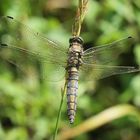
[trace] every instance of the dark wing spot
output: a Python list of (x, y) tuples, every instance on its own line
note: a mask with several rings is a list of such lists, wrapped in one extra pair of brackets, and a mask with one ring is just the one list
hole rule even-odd
[(2, 44), (4, 43), (0, 44), (0, 47), (8, 47), (8, 45), (6, 44)]
[(7, 18), (14, 19), (13, 17), (9, 16), (7, 16)]

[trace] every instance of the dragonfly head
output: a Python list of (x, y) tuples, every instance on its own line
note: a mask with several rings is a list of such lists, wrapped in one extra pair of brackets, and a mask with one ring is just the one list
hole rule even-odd
[(83, 46), (83, 39), (80, 37), (73, 37), (69, 39), (70, 46), (75, 43), (77, 43)]
[(70, 46), (69, 47), (69, 52), (73, 52), (71, 53), (76, 52), (74, 53), (78, 52), (76, 53), (82, 53), (83, 51), (83, 39), (80, 37), (73, 37), (69, 39)]

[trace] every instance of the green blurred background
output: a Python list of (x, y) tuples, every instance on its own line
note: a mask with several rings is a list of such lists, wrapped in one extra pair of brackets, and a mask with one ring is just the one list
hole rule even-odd
[[(29, 76), (23, 78), (15, 76), (16, 70), (10, 67), (7, 62), (3, 63), (0, 63), (0, 140), (46, 140), (51, 138), (54, 132), (55, 125), (61, 96), (61, 89), (63, 86), (63, 82), (55, 83), (49, 83), (44, 80), (40, 82), (36, 77), (32, 81)], [(82, 28), (81, 35), (84, 39), (86, 45), (90, 46), (103, 44), (132, 35), (133, 39), (131, 48), (126, 48), (120, 58), (115, 61), (116, 65), (140, 65), (140, 0), (89, 0), (87, 12)], [(139, 73), (135, 73), (131, 74), (126, 74), (117, 76), (113, 76), (97, 82), (92, 82), (80, 81), (79, 87), (78, 106), (75, 124), (71, 126), (68, 121), (66, 107), (66, 100), (64, 103), (59, 129), (60, 131), (77, 125), (83, 122), (90, 117), (95, 115), (108, 108), (120, 104), (130, 104), (139, 109), (140, 105), (140, 77)], [(0, 0), (0, 16), (7, 15), (13, 16), (16, 19), (37, 31), (41, 32), (50, 39), (58, 41), (63, 45), (68, 46), (68, 40), (71, 35), (71, 28), (74, 20), (76, 9), (78, 4), (78, 0), (21, 0)], [(140, 126), (137, 118), (130, 116), (126, 116), (111, 122), (93, 131), (88, 132), (74, 138), (76, 140), (90, 140), (94, 139), (99, 140), (140, 140)], [(31, 71), (39, 72), (36, 65)], [(3, 28), (0, 24), (0, 32)]]

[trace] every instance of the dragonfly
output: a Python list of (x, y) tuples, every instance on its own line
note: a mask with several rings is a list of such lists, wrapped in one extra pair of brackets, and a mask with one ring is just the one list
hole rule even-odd
[(10, 16), (5, 16), (0, 18), (0, 24), (2, 28), (0, 28), (2, 36), (0, 42), (0, 55), (1, 59), (5, 59), (9, 62), (16, 65), (21, 71), (26, 72), (27, 70), (27, 65), (34, 65), (36, 61), (46, 66), (46, 69), (42, 73), (42, 78), (47, 80), (51, 80), (50, 72), (57, 74), (57, 75), (52, 77), (59, 81), (64, 78), (65, 78), (67, 82), (66, 90), (67, 100), (67, 106), (68, 116), (70, 123), (73, 123), (75, 119), (77, 103), (78, 89), (78, 82), (82, 76), (82, 80), (97, 80), (105, 78), (114, 75), (128, 73), (136, 72), (140, 71), (140, 69), (132, 66), (118, 66), (110, 65), (113, 59), (116, 59), (121, 52), (122, 48), (123, 48), (124, 44), (127, 44), (132, 41), (132, 37), (127, 37), (113, 42), (111, 43), (95, 47), (91, 47), (87, 49), (84, 48), (84, 43), (83, 39), (79, 36), (72, 36), (69, 40), (69, 46), (67, 47), (56, 41), (52, 41), (52, 40), (45, 37), (40, 33), (34, 31), (24, 24), (20, 22), (14, 18)]

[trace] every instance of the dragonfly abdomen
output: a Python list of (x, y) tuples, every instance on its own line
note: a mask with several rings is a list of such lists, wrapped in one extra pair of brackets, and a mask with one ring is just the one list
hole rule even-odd
[[(75, 117), (77, 105), (77, 101), (78, 85), (78, 78), (79, 80), (78, 70), (76, 68), (71, 68), (71, 71), (70, 69), (68, 73), (67, 90), (67, 102), (68, 110), (67, 108), (68, 112), (68, 116), (71, 124), (72, 122), (73, 124)], [(74, 69), (74, 71), (72, 70)]]

